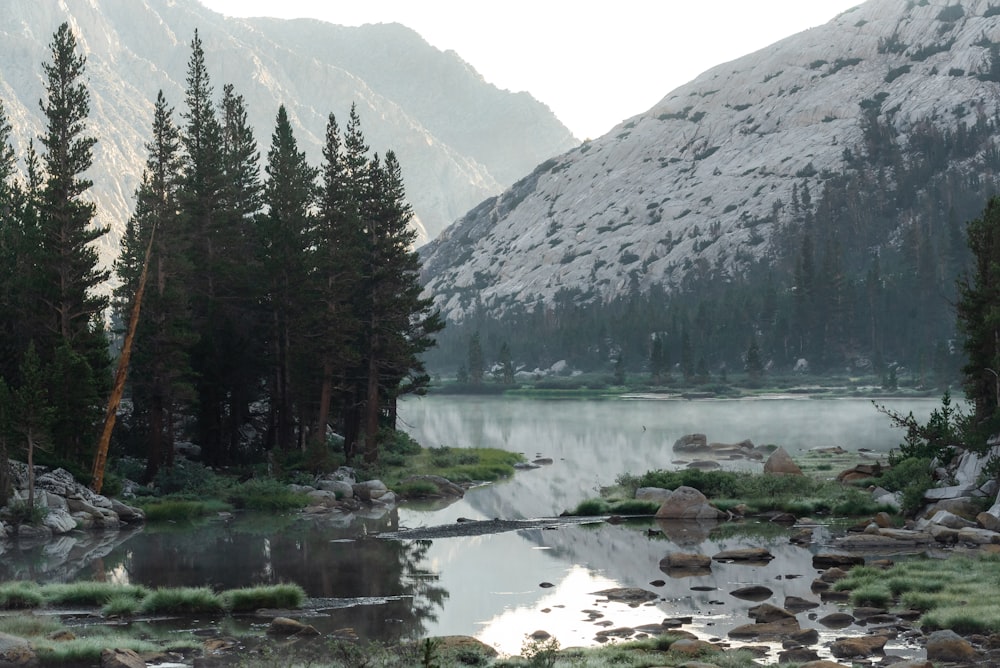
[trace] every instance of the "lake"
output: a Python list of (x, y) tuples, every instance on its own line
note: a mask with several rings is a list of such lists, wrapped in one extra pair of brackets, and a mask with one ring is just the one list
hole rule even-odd
[[(885, 453), (903, 437), (864, 399), (816, 400), (801, 398), (685, 401), (650, 398), (602, 400), (555, 400), (436, 396), (403, 400), (399, 410), (401, 426), (425, 446), (496, 447), (553, 460), (553, 464), (518, 473), (510, 480), (469, 490), (464, 498), (442, 509), (420, 503), (352, 518), (333, 516), (317, 519), (243, 516), (182, 527), (171, 525), (118, 534), (75, 533), (47, 543), (10, 545), (0, 560), (0, 578), (51, 581), (104, 578), (153, 586), (208, 585), (223, 589), (261, 583), (296, 582), (321, 604), (325, 615), (307, 620), (328, 634), (349, 627), (363, 638), (390, 640), (452, 634), (474, 635), (505, 653), (518, 653), (526, 634), (544, 628), (566, 646), (594, 644), (600, 629), (658, 623), (665, 617), (691, 616), (690, 630), (704, 637), (724, 637), (730, 627), (747, 622), (746, 609), (757, 604), (732, 597), (728, 591), (749, 584), (765, 584), (776, 592), (771, 602), (780, 605), (786, 595), (816, 599), (809, 586), (815, 575), (810, 559), (830, 533), (821, 527), (811, 548), (794, 547), (770, 526), (751, 523), (715, 526), (651, 522), (552, 527), (492, 535), (420, 541), (386, 540), (373, 537), (380, 532), (452, 523), (459, 519), (555, 517), (615, 481), (619, 474), (682, 466), (672, 447), (676, 438), (699, 431), (712, 441), (783, 445), (793, 456), (814, 448), (838, 446), (853, 452), (864, 449)], [(725, 548), (766, 545), (776, 558), (766, 566), (713, 563), (712, 574), (675, 579), (659, 570), (659, 560), (672, 550), (710, 555)], [(594, 593), (614, 587), (641, 587), (658, 595), (655, 601), (634, 608)], [(938, 400), (886, 400), (888, 407), (925, 419)], [(823, 639), (849, 633), (816, 626)], [(733, 462), (723, 465), (760, 467), (760, 463)], [(816, 624), (799, 615), (803, 626)]]

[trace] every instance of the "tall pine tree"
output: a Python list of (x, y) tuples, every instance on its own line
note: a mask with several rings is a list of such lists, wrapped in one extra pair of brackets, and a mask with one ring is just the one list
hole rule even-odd
[(52, 62), (44, 64), (46, 99), (40, 102), (46, 121), (45, 133), (39, 138), (44, 150), (42, 158), (46, 174), (39, 205), (41, 279), (44, 285), (42, 303), (48, 332), (39, 333), (38, 348), (43, 362), (52, 364), (51, 393), (56, 415), (52, 429), (56, 452), (82, 462), (89, 458), (96, 436), (95, 426), (110, 383), (108, 345), (102, 319), (108, 300), (96, 293), (96, 288), (109, 277), (109, 272), (99, 268), (97, 252), (93, 244), (107, 232), (106, 228), (92, 225), (96, 207), (82, 196), (93, 184), (82, 175), (92, 166), (94, 138), (86, 135), (86, 119), (89, 113), (89, 94), (83, 82), (86, 59), (77, 53), (76, 39), (66, 22), (56, 32), (50, 45)]
[[(265, 256), (264, 273), (268, 286), (267, 302), (269, 313), (271, 384), (271, 427), (276, 445), (284, 450), (295, 446), (295, 383), (297, 371), (294, 361), (307, 351), (301, 336), (303, 325), (303, 315), (314, 307), (303, 303), (309, 272), (307, 264), (312, 234), (312, 211), (315, 198), (316, 170), (307, 164), (305, 153), (299, 150), (284, 105), (278, 109), (275, 128), (267, 158), (265, 193), (267, 212), (262, 221)], [(308, 363), (298, 367), (307, 369)]]
[(155, 102), (151, 141), (146, 144), (148, 155), (142, 182), (136, 192), (136, 210), (127, 224), (115, 270), (122, 284), (115, 291), (115, 310), (119, 321), (127, 325), (147, 249), (151, 250), (146, 289), (136, 335), (140, 342), (132, 354), (129, 376), (133, 406), (133, 421), (138, 439), (145, 444), (146, 465), (145, 478), (150, 481), (161, 468), (173, 464), (174, 416), (190, 406), (192, 373), (188, 353), (194, 339), (191, 328), (186, 282), (191, 272), (187, 262), (187, 241), (182, 223), (179, 196), (181, 173), (180, 136), (161, 90)]

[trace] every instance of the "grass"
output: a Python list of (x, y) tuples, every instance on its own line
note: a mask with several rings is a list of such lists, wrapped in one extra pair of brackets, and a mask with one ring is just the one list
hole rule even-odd
[(61, 621), (55, 617), (47, 616), (23, 615), (5, 615), (0, 617), (0, 633), (3, 633), (20, 637), (29, 638), (48, 635), (57, 632), (63, 628)]
[(52, 584), (43, 586), (43, 596), (47, 605), (103, 606), (116, 596), (129, 596), (136, 599), (144, 598), (149, 590), (145, 587), (137, 585), (123, 585), (104, 582), (82, 581), (84, 582)]
[(209, 614), (222, 613), (225, 608), (222, 597), (207, 587), (183, 587), (181, 588), (160, 588), (153, 591), (143, 599), (140, 611), (146, 614)]
[(140, 501), (138, 505), (146, 513), (146, 522), (151, 523), (173, 521), (189, 521), (220, 512), (232, 510), (232, 505), (218, 500), (191, 500), (171, 498), (151, 499)]
[(885, 571), (863, 566), (852, 569), (847, 577), (835, 583), (834, 590), (851, 591), (851, 601), (856, 605), (890, 606), (924, 611), (920, 624), (924, 630), (951, 629), (959, 633), (1000, 633), (1000, 603), (996, 602), (995, 588), (1000, 584), (1000, 555), (982, 555), (977, 557), (952, 557), (948, 559), (915, 559), (898, 563)]
[(308, 495), (292, 492), (285, 484), (273, 479), (252, 479), (242, 483), (236, 484), (229, 490), (227, 498), (236, 508), (261, 511), (283, 511), (304, 508), (308, 503)]
[(581, 517), (611, 515), (654, 515), (659, 508), (660, 504), (655, 502), (630, 499), (623, 500), (617, 499), (589, 499), (582, 502), (567, 514)]
[(381, 478), (391, 489), (395, 489), (403, 478), (413, 475), (438, 475), (456, 483), (483, 481), (494, 481), (512, 476), (515, 472), (514, 465), (525, 460), (520, 454), (492, 448), (454, 448), (443, 447), (424, 449), (405, 458), (401, 465), (389, 467), (385, 470), (380, 472)]
[(820, 515), (850, 517), (872, 515), (880, 511), (895, 512), (892, 507), (874, 502), (868, 493), (856, 487), (807, 476), (778, 476), (744, 472), (685, 469), (676, 471), (657, 470), (638, 476), (627, 474), (619, 476), (614, 487), (609, 492), (631, 497), (639, 487), (654, 487), (674, 489), (680, 486), (688, 486), (699, 490), (722, 510), (732, 509), (738, 505), (746, 505), (751, 513), (778, 511), (800, 516)]
[(0, 584), (0, 609), (14, 610), (19, 609), (28, 609), (41, 607), (44, 603), (44, 598), (38, 585), (30, 582), (9, 582)]
[(101, 609), (102, 616), (107, 617), (129, 617), (138, 613), (142, 606), (142, 598), (127, 594), (117, 594), (108, 599)]
[(253, 611), (263, 608), (300, 608), (306, 600), (305, 591), (299, 586), (295, 584), (278, 584), (280, 585), (251, 587), (225, 591), (221, 596), (225, 608), (231, 612), (246, 612)]
[(162, 651), (162, 647), (155, 643), (118, 632), (77, 638), (72, 640), (51, 640), (39, 638), (33, 640), (34, 648), (42, 665), (74, 665), (99, 664), (104, 650), (110, 647), (122, 649), (131, 649), (139, 653), (152, 653)]

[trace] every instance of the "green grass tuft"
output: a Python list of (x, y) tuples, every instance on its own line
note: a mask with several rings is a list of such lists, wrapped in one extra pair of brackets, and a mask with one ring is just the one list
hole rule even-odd
[(297, 584), (280, 584), (271, 586), (258, 586), (224, 591), (221, 596), (224, 606), (232, 612), (247, 612), (265, 608), (276, 608), (285, 609), (300, 608), (306, 599), (305, 591)]
[(29, 609), (41, 607), (45, 602), (39, 586), (31, 582), (18, 581), (0, 584), (0, 609)]
[(199, 613), (220, 613), (224, 611), (224, 606), (221, 597), (205, 586), (198, 588), (181, 588), (157, 589), (151, 592), (142, 602), (141, 612), (149, 614), (174, 613), (192, 614)]
[(103, 606), (112, 598), (116, 596), (125, 595), (140, 599), (146, 596), (149, 590), (143, 586), (135, 585), (123, 585), (104, 582), (82, 581), (83, 582), (52, 584), (43, 586), (42, 593), (45, 600), (49, 605), (64, 605)]
[(127, 594), (119, 594), (111, 597), (100, 610), (103, 617), (131, 617), (138, 613), (142, 607), (142, 598)]
[(0, 616), (0, 632), (19, 637), (28, 638), (49, 635), (64, 628), (60, 620), (51, 616), (42, 616), (18, 614)]

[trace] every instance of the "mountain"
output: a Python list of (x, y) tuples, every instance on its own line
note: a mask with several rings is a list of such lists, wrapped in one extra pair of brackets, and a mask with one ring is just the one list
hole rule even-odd
[[(982, 210), (982, 194), (997, 189), (997, 112), (1000, 104), (1000, 5), (996, 0), (870, 0), (827, 23), (710, 70), (668, 94), (652, 108), (624, 122), (604, 136), (544, 162), (502, 194), (484, 201), (422, 249), (426, 289), (453, 324), (547, 310), (564, 303), (595, 307), (636, 295), (689, 293), (692, 285), (714, 281), (732, 286), (755, 272), (774, 270), (770, 291), (803, 295), (802, 272), (819, 264), (821, 251), (859, 290), (874, 257), (905, 256), (910, 238), (919, 247), (925, 224)], [(808, 262), (793, 266), (801, 249), (808, 249)], [(932, 235), (939, 256), (945, 242)], [(741, 345), (753, 328), (744, 326)]]
[(6, 55), (0, 64), (0, 93), (13, 127), (19, 154), (41, 130), (42, 64), (50, 58), (48, 44), (60, 23), (69, 22), (86, 57), (91, 107), (87, 131), (98, 140), (91, 177), (95, 184), (90, 194), (98, 203), (98, 222), (111, 225), (113, 233), (104, 237), (100, 254), (106, 262), (118, 253), (118, 238), (133, 207), (133, 193), (142, 172), (157, 91), (161, 89), (176, 110), (175, 121), (182, 123), (186, 71), (193, 35), (198, 29), (217, 96), (228, 82), (246, 99), (259, 148), (267, 149), (279, 104), (285, 104), (299, 142), (317, 165), (328, 113), (334, 112), (343, 127), (351, 104), (356, 102), (365, 135), (374, 152), (396, 151), (422, 239), (430, 238), (480, 200), (497, 192), (542, 160), (578, 143), (547, 107), (526, 94), (497, 90), (453, 52), (440, 52), (407, 27), (393, 24), (347, 28), (317, 21), (225, 18), (193, 0), (43, 0), (8, 3), (0, 17), (0, 35)]

